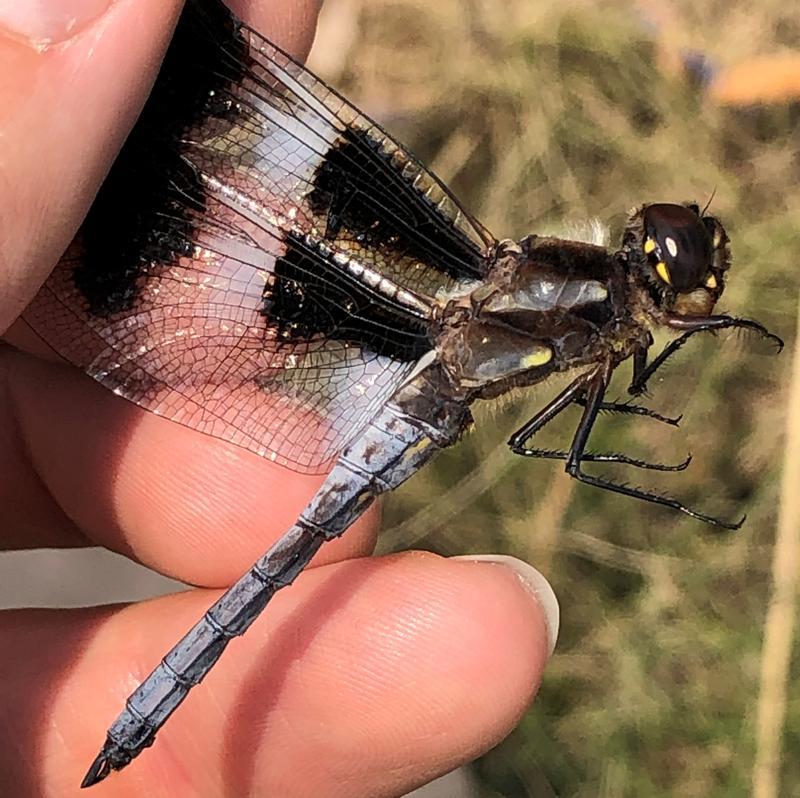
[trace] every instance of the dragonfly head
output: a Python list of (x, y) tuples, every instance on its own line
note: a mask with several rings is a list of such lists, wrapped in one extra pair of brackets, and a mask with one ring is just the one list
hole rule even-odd
[(624, 232), (622, 249), (632, 281), (646, 290), (658, 311), (673, 316), (708, 316), (724, 290), (724, 276), (730, 264), (729, 239), (722, 225), (716, 218), (701, 211), (696, 204), (677, 204), (657, 203), (641, 206), (631, 216)]

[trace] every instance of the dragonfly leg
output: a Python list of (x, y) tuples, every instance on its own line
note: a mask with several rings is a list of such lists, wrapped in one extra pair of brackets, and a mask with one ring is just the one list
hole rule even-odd
[[(532, 448), (525, 446), (528, 440), (572, 403), (586, 407), (586, 384), (592, 379), (595, 372), (589, 372), (580, 376), (509, 439), (508, 444), (513, 452), (522, 456), (546, 459), (568, 460), (570, 455), (563, 451)], [(615, 453), (597, 453), (583, 452), (584, 461), (620, 463), (646, 469), (664, 471), (682, 471), (691, 463), (691, 455), (679, 464), (671, 465), (652, 463)], [(658, 415), (646, 408), (626, 404), (600, 402), (597, 411), (603, 409), (649, 416), (671, 423), (675, 421)]]
[(578, 377), (522, 427), (515, 432), (507, 442), (512, 451), (517, 454), (526, 455), (528, 451), (525, 447), (526, 442), (570, 405), (582, 399), (585, 392), (585, 387), (594, 372), (588, 372)]
[[(602, 453), (584, 452), (581, 458), (581, 462), (599, 462), (623, 464), (643, 469), (670, 472), (683, 471), (689, 466), (693, 457), (689, 454), (682, 462), (672, 465), (657, 463), (653, 463), (630, 457), (620, 453)], [(522, 448), (514, 450), (516, 454), (544, 459), (569, 460), (570, 452), (554, 450)]]
[[(632, 404), (629, 402), (604, 402), (600, 403), (599, 412), (614, 412), (624, 414), (637, 415), (647, 417), (666, 424), (677, 427), (682, 419), (682, 415), (675, 417), (669, 417), (658, 413), (644, 406)], [(585, 398), (575, 399), (575, 403), (585, 407), (586, 402)]]
[(646, 360), (646, 350), (637, 350), (644, 353), (644, 358), (634, 359), (634, 376), (628, 388), (629, 395), (638, 396), (645, 393), (648, 381), (663, 364), (683, 346), (690, 337), (702, 330), (690, 330), (667, 344), (663, 350), (648, 364)]
[(606, 478), (587, 474), (580, 468), (583, 461), (587, 460), (585, 450), (591, 430), (599, 413), (607, 383), (605, 376), (600, 372), (589, 386), (586, 395), (586, 405), (572, 444), (566, 466), (566, 471), (573, 477), (586, 484), (652, 503), (672, 508), (704, 522), (727, 529), (736, 530), (743, 524), (745, 517), (735, 523), (727, 522), (692, 509), (672, 497), (660, 495), (640, 488), (614, 482)]
[(665, 346), (661, 353), (648, 364), (646, 362), (646, 349), (637, 350), (634, 356), (634, 375), (627, 392), (634, 395), (645, 393), (647, 382), (664, 363), (683, 346), (690, 337), (700, 332), (734, 328), (751, 330), (772, 341), (776, 346), (779, 353), (785, 343), (777, 336), (771, 333), (761, 323), (751, 320), (721, 315), (704, 317), (671, 317), (667, 323), (672, 329), (684, 331), (682, 335)]

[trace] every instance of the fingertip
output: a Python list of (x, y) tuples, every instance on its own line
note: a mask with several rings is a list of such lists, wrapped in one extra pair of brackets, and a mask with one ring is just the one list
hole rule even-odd
[(548, 649), (548, 658), (552, 655), (556, 647), (560, 625), (560, 606), (554, 590), (544, 575), (530, 564), (517, 558), (506, 555), (495, 554), (465, 555), (450, 558), (464, 562), (483, 563), (488, 563), (501, 566), (509, 570), (515, 575), (526, 590), (535, 600), (542, 614), (547, 631)]
[(228, 4), (233, 12), (257, 30), (267, 36), (296, 58), (304, 60), (310, 50), (316, 29), (317, 17), (323, 0), (292, 0), (292, 2), (264, 2), (264, 0), (229, 0)]
[[(67, 3), (51, 4), (4, 3), (3, 8), (16, 15), (19, 36), (8, 35), (9, 14), (0, 20), (7, 30), (0, 34), (0, 132), (6, 157), (0, 170), (0, 219), (4, 235), (0, 240), (0, 265), (5, 292), (0, 310), (0, 330), (5, 330), (27, 305), (74, 234), (110, 164), (133, 123), (156, 72), (179, 7), (177, 0), (118, 0), (104, 8), (102, 0), (84, 0), (84, 14), (67, 13)], [(66, 37), (70, 38), (40, 52), (35, 47)]]
[(63, 2), (55, 4), (29, 3), (0, 3), (0, 29), (25, 42), (39, 50), (43, 50), (49, 46), (75, 37), (99, 17), (108, 10), (112, 0), (73, 0), (73, 2)]

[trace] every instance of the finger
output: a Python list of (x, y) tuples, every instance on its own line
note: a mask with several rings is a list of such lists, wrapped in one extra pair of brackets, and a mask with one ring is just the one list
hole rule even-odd
[[(294, 587), (279, 594), (266, 616), (240, 641), (235, 641), (214, 671), (169, 721), (154, 745), (125, 770), (103, 784), (104, 795), (194, 798), (229, 796), (396, 796), (474, 757), (498, 742), (516, 723), (537, 688), (549, 649), (543, 612), (514, 572), (496, 565), (447, 561), (431, 555), (413, 553), (389, 558), (361, 560), (327, 566), (303, 575)], [(103, 730), (122, 707), (124, 698), (179, 634), (204, 610), (211, 596), (203, 590), (117, 610), (87, 610), (65, 614), (17, 613), (3, 623), (6, 640), (19, 665), (0, 685), (0, 703), (10, 715), (4, 722), (15, 748), (0, 750), (1, 771), (17, 796), (78, 795), (77, 786), (103, 739)]]
[[(178, 0), (121, 0), (112, 4), (98, 1), (84, 4), (89, 13), (85, 17), (76, 2), (75, 36), (68, 36), (70, 13), (60, 20), (46, 19), (47, 4), (35, 4), (41, 15), (24, 3), (4, 3), (0, 38), (0, 123), (5, 157), (0, 168), (0, 330), (4, 330), (29, 301), (76, 230), (102, 178), (138, 113), (157, 68), (179, 8)], [(56, 42), (43, 52), (33, 45), (52, 38)]]
[[(0, 9), (0, 132), (5, 156), (0, 162), (0, 332), (4, 331), (26, 306), (72, 238), (104, 176), (136, 118), (157, 71), (181, 5), (180, 0), (91, 0), (70, 4), (64, 0), (56, 5), (62, 14), (42, 3), (4, 3)], [(318, 3), (308, 0), (301, 2), (259, 3), (240, 1), (239, 5), (270, 35), (300, 56), (311, 46)]]
[[(47, 363), (8, 348), (0, 350), (0, 424), (7, 438), (0, 448), (0, 505), (10, 509), (8, 521), (0, 530), (0, 547), (78, 545), (87, 540), (126, 554), (161, 572), (190, 583), (216, 586), (229, 584), (292, 524), (321, 482), (322, 476), (295, 474), (249, 452), (148, 413), (109, 392), (69, 366)], [(341, 539), (323, 547), (317, 562), (327, 562), (372, 551), (378, 518), (372, 511)]]

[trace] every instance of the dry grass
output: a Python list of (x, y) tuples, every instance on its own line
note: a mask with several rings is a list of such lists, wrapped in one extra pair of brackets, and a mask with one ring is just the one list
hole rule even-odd
[[(629, 207), (644, 200), (706, 199), (716, 187), (714, 205), (733, 237), (734, 266), (722, 309), (759, 319), (787, 339), (790, 351), (778, 358), (752, 337), (722, 336), (692, 343), (652, 386), (651, 406), (663, 413), (685, 413), (680, 432), (646, 420), (602, 418), (592, 445), (678, 461), (688, 449), (696, 455), (689, 472), (644, 480), (703, 508), (733, 516), (747, 511), (749, 522), (738, 534), (720, 534), (679, 515), (570, 483), (556, 464), (536, 463), (509, 455), (502, 443), (558, 387), (545, 385), (481, 422), (477, 431), (388, 503), (384, 547), (422, 546), (446, 553), (501, 550), (535, 561), (548, 574), (563, 602), (561, 641), (536, 705), (508, 740), (475, 765), (487, 796), (527, 796), (541, 773), (560, 796), (690, 796), (800, 795), (800, 688), (791, 677), (798, 658), (791, 627), (797, 571), (786, 548), (798, 535), (796, 465), (800, 444), (789, 442), (800, 417), (800, 399), (789, 389), (797, 297), (800, 205), (800, 106), (784, 102), (761, 107), (724, 106), (710, 98), (727, 74), (747, 59), (800, 50), (800, 9), (784, 2), (651, 3), (456, 0), (330, 0), (315, 67), (422, 156), (498, 236), (520, 236), (593, 215), (609, 222), (617, 235)], [(688, 79), (680, 64), (688, 51), (707, 56), (716, 82), (705, 90)], [(564, 419), (549, 439), (563, 444), (575, 419)]]
[[(796, 410), (788, 414), (782, 479), (781, 502), (772, 563), (772, 594), (764, 625), (764, 639), (761, 656), (760, 687), (756, 733), (756, 752), (753, 773), (753, 798), (774, 798), (781, 794), (781, 756), (784, 728), (786, 722), (788, 686), (791, 676), (791, 662), (798, 597), (798, 579), (800, 575), (800, 435), (800, 356), (800, 349), (795, 348), (789, 396), (789, 407)], [(798, 302), (798, 317), (796, 339), (800, 334), (800, 302)]]

